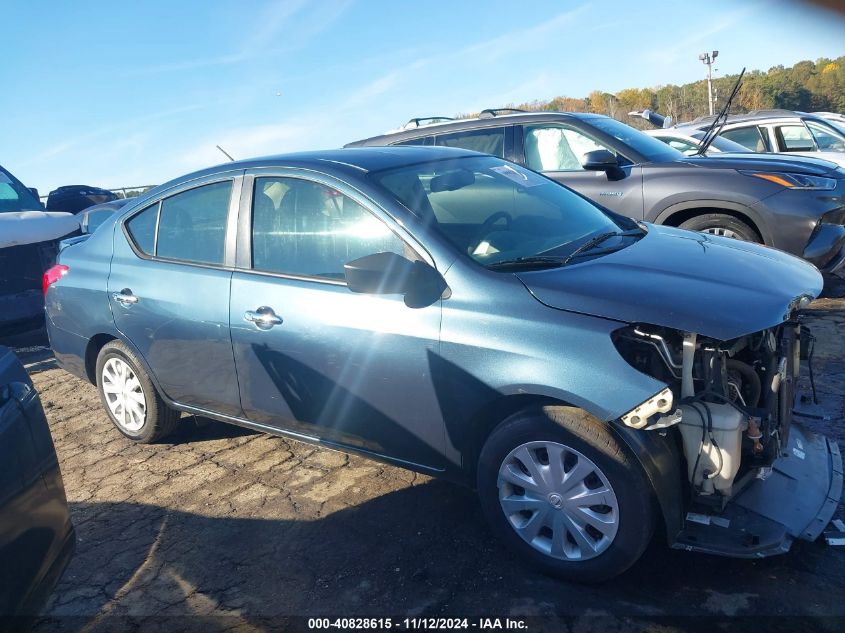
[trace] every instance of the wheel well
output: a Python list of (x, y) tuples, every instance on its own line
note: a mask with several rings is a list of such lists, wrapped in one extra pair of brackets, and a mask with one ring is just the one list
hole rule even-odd
[(686, 221), (695, 217), (711, 213), (716, 213), (731, 216), (743, 222), (751, 227), (755, 232), (762, 243), (765, 243), (760, 230), (756, 223), (747, 215), (739, 211), (715, 207), (702, 207), (679, 210), (663, 220), (662, 224), (674, 227), (678, 227)]
[(507, 418), (519, 411), (535, 406), (557, 405), (562, 406), (573, 406), (565, 402), (548, 397), (526, 394), (516, 394), (501, 397), (487, 404), (470, 419), (469, 426), (473, 434), (464, 451), (463, 466), (468, 475), (471, 487), (475, 487), (476, 468), (481, 451), (486, 441), (496, 427)]
[(96, 384), (96, 364), (98, 355), (103, 346), (109, 342), (117, 338), (108, 334), (97, 334), (89, 340), (85, 354), (85, 368), (87, 377), (92, 384)]

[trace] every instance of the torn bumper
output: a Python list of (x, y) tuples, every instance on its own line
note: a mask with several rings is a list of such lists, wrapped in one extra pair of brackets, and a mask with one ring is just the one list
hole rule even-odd
[(755, 479), (729, 502), (721, 513), (712, 515), (688, 513), (683, 531), (674, 539), (673, 548), (734, 557), (751, 558), (768, 556), (787, 552), (796, 538), (813, 541), (821, 534), (831, 519), (841, 498), (843, 483), (843, 465), (838, 445), (827, 438), (793, 424), (790, 431), (786, 455), (776, 460), (767, 479)]

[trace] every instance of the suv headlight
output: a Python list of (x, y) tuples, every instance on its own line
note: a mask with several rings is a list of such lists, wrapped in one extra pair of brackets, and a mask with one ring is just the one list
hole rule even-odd
[(775, 183), (791, 189), (820, 190), (832, 190), (836, 188), (836, 179), (832, 178), (817, 176), (784, 172), (740, 171), (743, 175), (754, 177)]

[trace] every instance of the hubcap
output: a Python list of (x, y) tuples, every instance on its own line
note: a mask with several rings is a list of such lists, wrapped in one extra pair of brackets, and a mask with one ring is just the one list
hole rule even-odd
[(535, 441), (523, 444), (512, 450), (503, 461), (499, 470), (498, 485), (500, 505), (508, 521), (518, 535), (533, 548), (555, 559), (574, 561), (586, 560), (599, 555), (611, 545), (618, 531), (619, 513), (617, 498), (607, 478), (594, 462), (576, 450), (557, 442)]
[(146, 416), (146, 398), (139, 381), (133, 370), (126, 362), (119, 358), (113, 356), (104, 364), (101, 376), (101, 383), (106, 402), (114, 419), (120, 427), (129, 432), (135, 433), (141, 429), (145, 422)]
[(736, 232), (730, 229), (722, 227), (712, 227), (701, 230), (703, 232), (715, 235), (734, 239), (743, 240)]

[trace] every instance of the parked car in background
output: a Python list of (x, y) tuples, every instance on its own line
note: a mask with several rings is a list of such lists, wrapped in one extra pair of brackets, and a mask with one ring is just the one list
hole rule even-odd
[(49, 193), (46, 205), (47, 210), (51, 210), (77, 213), (91, 206), (117, 200), (118, 196), (111, 191), (87, 185), (70, 185), (59, 187)]
[(112, 215), (123, 207), (133, 199), (129, 198), (119, 198), (112, 201), (99, 204), (90, 207), (79, 213), (81, 230), (83, 234), (92, 233)]
[(0, 167), (0, 335), (9, 334), (22, 329), (30, 329), (43, 322), (43, 299), (41, 283), (43, 272), (54, 264), (59, 240), (79, 231), (79, 220), (69, 213), (45, 212), (37, 197), (8, 171)]
[[(841, 166), (845, 166), (845, 133), (830, 122), (819, 116), (785, 110), (760, 110), (742, 114), (728, 116), (720, 136), (738, 143), (755, 152), (770, 152), (819, 158), (834, 162)], [(710, 125), (715, 117), (701, 117), (689, 123), (680, 124), (670, 129), (689, 134), (699, 131), (705, 131)]]
[(845, 135), (845, 114), (829, 112), (814, 112), (809, 114), (825, 119), (829, 122), (841, 132)]
[(27, 373), (14, 353), (10, 349), (0, 346), (0, 623), (7, 616), (32, 616), (37, 615), (69, 561), (75, 547), (75, 536), (65, 495), (62, 477), (47, 421), (37, 393)]
[[(701, 143), (704, 139), (705, 131), (698, 131), (691, 133), (686, 133), (673, 128), (665, 129), (644, 130), (644, 133), (658, 139), (688, 156), (694, 156), (698, 154)], [(751, 150), (735, 142), (722, 137), (715, 137), (704, 154), (709, 155), (720, 153), (750, 153)]]
[(428, 145), (458, 147), (475, 150), (514, 161), (569, 186), (611, 210), (636, 219), (766, 244), (807, 259), (824, 271), (834, 271), (845, 264), (845, 170), (829, 162), (795, 156), (716, 154), (705, 157), (690, 157), (641, 132), (609, 117), (585, 113), (540, 112), (507, 114), (490, 109), (477, 118), (435, 123), (350, 143), (347, 147), (402, 145)]
[[(492, 529), (524, 559), (550, 573), (577, 580), (600, 580), (622, 572), (641, 556), (659, 520), (675, 548), (752, 558), (785, 552), (795, 538), (814, 539), (828, 522), (841, 494), (841, 461), (836, 444), (791, 423), (802, 337), (795, 313), (820, 293), (823, 279), (814, 267), (791, 255), (750, 243), (643, 223), (605, 209), (549, 178), (499, 158), (450, 147), (339, 149), (228, 163), (170, 181), (121, 209), (96, 231), (61, 250), (58, 265), (45, 274), (47, 327), (54, 356), (63, 368), (96, 384), (105, 410), (117, 430), (135, 442), (154, 442), (175, 430), (181, 411), (355, 453), (473, 486)], [(800, 449), (802, 459), (780, 457)]]

